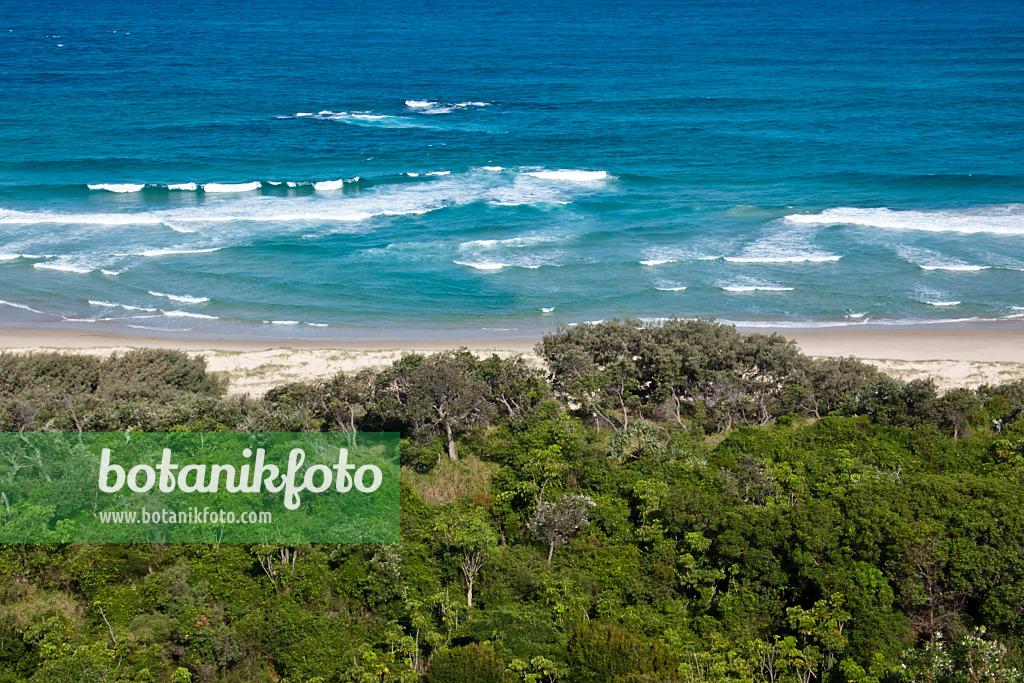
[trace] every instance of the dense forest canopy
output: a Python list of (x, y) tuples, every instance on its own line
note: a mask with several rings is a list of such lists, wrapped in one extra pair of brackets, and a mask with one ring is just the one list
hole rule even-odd
[[(394, 545), (0, 545), (0, 681), (273, 681), (295, 683), (342, 681), (566, 681), (1018, 681), (1024, 639), (1024, 382), (939, 393), (932, 381), (897, 381), (854, 359), (812, 359), (778, 335), (745, 335), (712, 321), (624, 321), (571, 326), (545, 336), (538, 347), (543, 369), (520, 358), (478, 358), (465, 350), (404, 357), (389, 367), (277, 387), (261, 398), (225, 395), (226, 381), (206, 372), (205, 361), (176, 351), (138, 350), (105, 358), (61, 353), (0, 354), (0, 428), (4, 431), (399, 431), (403, 436), (402, 541)], [(0, 482), (44, 472), (47, 464), (0, 457)]]

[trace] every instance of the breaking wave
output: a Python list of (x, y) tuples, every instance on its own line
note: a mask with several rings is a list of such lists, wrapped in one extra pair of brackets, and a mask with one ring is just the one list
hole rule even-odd
[(1000, 235), (1024, 235), (1024, 203), (976, 208), (926, 211), (910, 210), (893, 210), (886, 208), (855, 208), (843, 207), (826, 210), (818, 214), (798, 214), (786, 216), (785, 220), (793, 223), (812, 225), (832, 225), (849, 224), (893, 230), (911, 230), (933, 232), (945, 232), (969, 234), (978, 233), (988, 233)]

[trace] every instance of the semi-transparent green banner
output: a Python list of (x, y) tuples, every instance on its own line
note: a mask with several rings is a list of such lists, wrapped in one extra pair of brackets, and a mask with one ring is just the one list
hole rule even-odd
[(0, 433), (0, 542), (9, 543), (349, 543), (393, 543), (399, 540), (399, 437), (392, 433)]

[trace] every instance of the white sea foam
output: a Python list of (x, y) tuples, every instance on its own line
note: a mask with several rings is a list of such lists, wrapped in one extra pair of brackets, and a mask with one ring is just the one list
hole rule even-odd
[(594, 171), (563, 169), (553, 170), (530, 171), (525, 174), (540, 179), (574, 182), (592, 182), (609, 178), (609, 174), (605, 171)]
[(500, 166), (484, 166), (479, 168), (481, 169), (479, 170), (494, 172), (505, 170)]
[(91, 273), (94, 269), (89, 267), (80, 265), (63, 262), (45, 262), (33, 264), (33, 268), (81, 274)]
[(367, 111), (352, 112), (323, 110), (308, 117), (312, 119), (337, 122), (360, 126), (367, 126), (389, 128), (434, 128), (434, 127), (408, 117), (379, 114)]
[(257, 181), (242, 183), (207, 183), (203, 185), (204, 192), (209, 193), (222, 193), (245, 192), (253, 191), (261, 188), (262, 183)]
[(469, 267), (480, 270), (490, 271), (499, 270), (509, 266), (510, 264), (506, 263), (489, 261), (478, 262), (458, 261), (454, 261), (455, 264)]
[(540, 309), (543, 314), (548, 314), (552, 313), (555, 309), (555, 307), (543, 307)]
[(113, 226), (157, 224), (161, 223), (160, 215), (153, 213), (82, 213), (78, 214), (58, 213), (45, 211), (37, 212), (25, 212), (0, 209), (0, 224), (87, 224)]
[(112, 276), (116, 276), (121, 274), (121, 271), (117, 271), (105, 269), (101, 269), (101, 271), (100, 271), (103, 275)]
[(169, 184), (167, 187), (168, 190), (173, 191), (196, 191), (199, 187), (198, 183), (192, 182), (185, 182), (187, 183)]
[(12, 254), (2, 253), (0, 256), (0, 261), (16, 260), (23, 256), (20, 254)]
[(117, 303), (93, 300), (89, 300), (88, 303), (95, 306), (110, 308), (120, 308), (133, 311), (155, 312), (160, 309), (135, 306)]
[(940, 270), (960, 272), (972, 272), (986, 270), (991, 266), (970, 264), (960, 260), (929, 249), (902, 246), (898, 246), (895, 251), (899, 257), (925, 270)]
[(958, 263), (949, 263), (947, 264), (938, 264), (926, 265), (918, 264), (921, 269), (928, 270), (942, 270), (970, 272), (985, 270), (989, 269), (991, 266), (986, 266)]
[(724, 257), (723, 261), (738, 263), (783, 264), (781, 263), (800, 263), (804, 262), (819, 263), (832, 262), (839, 261), (842, 257), (838, 255), (824, 254), (804, 254), (800, 255), (780, 256), (746, 256)]
[(342, 189), (346, 181), (340, 178), (339, 180), (323, 181), (314, 182), (313, 185), (314, 189), (318, 191), (329, 191)]
[(203, 319), (215, 320), (216, 319), (220, 319), (216, 316), (202, 314), (176, 310), (172, 310), (168, 311), (161, 311), (162, 314), (168, 317)]
[(852, 313), (845, 316), (846, 318), (855, 319), (859, 319), (864, 318), (867, 314), (866, 312), (862, 312), (860, 313)]
[(483, 107), (491, 105), (487, 102), (480, 102), (470, 101), (455, 103), (446, 103), (428, 100), (405, 100), (405, 105), (416, 113), (432, 115), (450, 113), (457, 110), (464, 110), (470, 107)]
[(307, 323), (304, 324), (306, 324), (313, 327), (328, 327), (329, 325), (325, 323), (316, 323), (311, 322)]
[(451, 171), (434, 171), (426, 173), (426, 175), (431, 176), (443, 176), (450, 175)]
[(648, 266), (654, 266), (677, 262), (676, 259), (663, 258), (665, 259), (657, 259), (643, 260), (639, 262), (641, 265)]
[(659, 286), (655, 288), (660, 291), (683, 291), (688, 288), (685, 286)]
[(934, 232), (977, 233), (989, 233), (1001, 235), (1024, 235), (1024, 204), (1010, 204), (975, 208), (926, 211), (904, 210), (893, 210), (886, 208), (859, 208), (841, 207), (826, 210), (818, 214), (798, 214), (786, 216), (785, 221), (801, 224), (826, 225), (848, 224), (894, 230), (910, 230)]
[(280, 325), (298, 325), (300, 321), (284, 320), (272, 320), (270, 321), (264, 321), (269, 324)]
[(125, 183), (121, 184), (111, 183), (101, 183), (99, 184), (88, 184), (87, 187), (91, 190), (95, 190), (106, 191), (116, 193), (129, 193), (141, 191), (145, 186), (145, 184), (133, 184)]
[(419, 177), (420, 174), (415, 172), (408, 172), (404, 175), (406, 175), (409, 177)]
[(499, 239), (477, 240), (463, 242), (458, 246), (461, 251), (468, 251), (484, 249), (515, 248), (534, 246), (540, 244), (555, 242), (564, 239), (556, 236), (522, 236), (513, 238)]
[(195, 304), (207, 302), (209, 301), (209, 297), (196, 297), (185, 295), (175, 295), (151, 291), (147, 292), (153, 296), (161, 297), (182, 303)]
[(927, 300), (921, 302), (932, 306), (943, 307), (955, 306), (960, 304), (960, 301), (933, 301)]
[(170, 255), (209, 253), (218, 251), (223, 247), (214, 247), (210, 248), (195, 249), (173, 248), (151, 249), (129, 255), (135, 256), (152, 257), (156, 257)]
[(30, 307), (26, 305), (12, 302), (4, 300), (0, 300), (0, 305), (11, 307), (28, 311), (39, 314), (45, 314), (45, 313), (36, 309)]
[[(196, 205), (117, 213), (59, 213), (51, 211), (17, 211), (0, 208), (0, 225), (81, 225), (101, 227), (162, 226), (180, 233), (214, 230), (223, 235), (222, 224), (249, 221), (274, 224), (275, 229), (282, 223), (316, 223), (364, 221), (375, 216), (416, 215), (447, 208), (481, 202), (513, 206), (530, 205), (566, 204), (589, 190), (584, 183), (571, 188), (568, 184), (542, 183), (521, 175), (501, 175), (479, 172), (467, 172), (433, 177), (430, 183), (407, 183), (381, 184), (359, 193), (349, 194), (324, 192), (299, 196), (264, 196), (258, 193), (226, 193)], [(234, 225), (233, 230), (249, 232), (255, 228)]]
[(727, 285), (719, 287), (724, 290), (731, 292), (743, 292), (766, 291), (792, 291), (794, 287), (787, 287), (768, 285)]

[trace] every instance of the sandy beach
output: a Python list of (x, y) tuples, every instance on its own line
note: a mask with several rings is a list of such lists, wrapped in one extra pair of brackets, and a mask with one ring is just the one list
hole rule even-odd
[[(51, 350), (104, 355), (133, 348), (175, 348), (206, 357), (210, 371), (227, 373), (230, 393), (261, 395), (272, 387), (289, 382), (330, 376), (340, 371), (350, 372), (369, 367), (384, 367), (407, 353), (436, 351), (464, 346), (480, 356), (495, 353), (504, 356), (520, 354), (539, 363), (534, 348), (537, 340), (517, 339), (484, 339), (357, 342), (345, 341), (299, 341), (175, 338), (70, 329), (0, 328), (0, 349), (12, 352)], [(942, 388), (1004, 382), (1024, 378), (1024, 330), (1001, 328), (957, 328), (841, 329), (780, 332), (812, 356), (853, 356), (870, 362), (889, 374), (905, 379), (933, 377)]]

